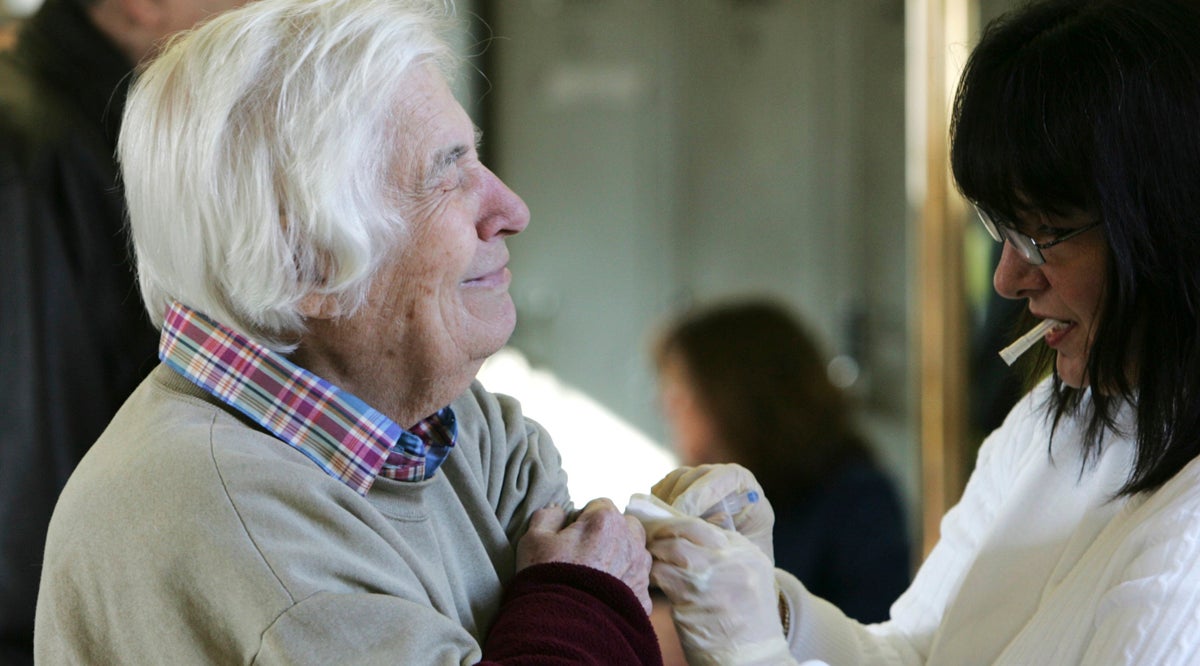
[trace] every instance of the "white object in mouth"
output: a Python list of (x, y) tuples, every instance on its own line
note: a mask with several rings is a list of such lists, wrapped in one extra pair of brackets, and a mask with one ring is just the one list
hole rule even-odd
[(999, 352), (1003, 360), (1010, 366), (1022, 355), (1045, 335), (1050, 329), (1063, 323), (1053, 319), (1045, 319), (1032, 329), (1005, 348)]

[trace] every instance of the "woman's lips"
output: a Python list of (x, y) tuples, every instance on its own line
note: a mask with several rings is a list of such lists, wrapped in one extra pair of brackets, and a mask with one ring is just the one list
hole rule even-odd
[(1045, 343), (1052, 348), (1055, 348), (1070, 332), (1075, 326), (1074, 322), (1067, 321), (1058, 326), (1051, 328), (1046, 334), (1044, 338)]

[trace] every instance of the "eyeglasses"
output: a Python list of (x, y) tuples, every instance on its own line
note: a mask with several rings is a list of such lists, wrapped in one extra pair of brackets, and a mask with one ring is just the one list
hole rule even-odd
[(1014, 247), (1027, 262), (1033, 265), (1042, 265), (1046, 263), (1042, 251), (1101, 225), (1100, 220), (1057, 236), (1050, 241), (1040, 242), (1023, 233), (1010, 224), (995, 221), (979, 207), (975, 206), (978, 217), (993, 239), (997, 242), (1002, 242), (1006, 240)]

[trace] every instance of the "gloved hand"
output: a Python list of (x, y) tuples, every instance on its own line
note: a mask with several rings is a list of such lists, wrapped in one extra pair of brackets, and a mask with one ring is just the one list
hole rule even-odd
[(792, 657), (781, 625), (773, 565), (755, 544), (736, 532), (722, 529), (698, 518), (685, 515), (654, 497), (635, 495), (626, 509), (627, 513), (638, 517), (646, 528), (648, 549), (654, 558), (650, 581), (662, 590), (672, 604), (672, 614), (683, 649), (691, 666), (780, 666), (797, 663)]
[(775, 518), (773, 510), (761, 487), (751, 472), (740, 465), (730, 463), (677, 468), (653, 486), (650, 493), (683, 514), (689, 516), (699, 516), (732, 493), (757, 492), (759, 499), (732, 516), (735, 530), (757, 545), (770, 562), (774, 563), (772, 532)]

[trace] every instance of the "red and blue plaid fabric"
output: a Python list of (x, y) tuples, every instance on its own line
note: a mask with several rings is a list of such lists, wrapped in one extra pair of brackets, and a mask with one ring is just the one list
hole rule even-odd
[(378, 475), (411, 482), (431, 477), (454, 445), (457, 432), (456, 417), (449, 406), (414, 426), (410, 433), (360, 399), (195, 310), (174, 302), (166, 313), (158, 352), (164, 363), (307, 456), (329, 474), (365, 496)]

